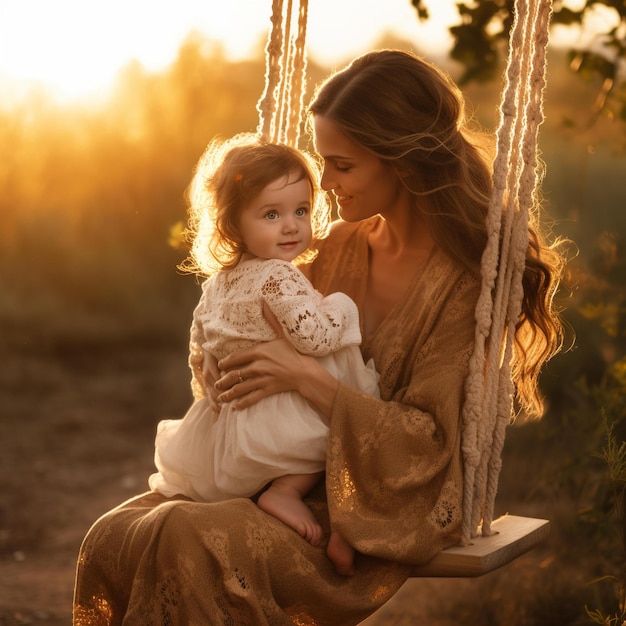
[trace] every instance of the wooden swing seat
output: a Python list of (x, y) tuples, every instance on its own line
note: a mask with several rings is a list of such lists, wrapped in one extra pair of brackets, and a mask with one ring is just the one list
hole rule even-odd
[(487, 537), (481, 536), (474, 537), (470, 546), (453, 546), (442, 551), (426, 564), (413, 568), (412, 577), (478, 577), (505, 565), (533, 548), (549, 535), (550, 520), (509, 515), (505, 515), (492, 522), (492, 529), (496, 534)]

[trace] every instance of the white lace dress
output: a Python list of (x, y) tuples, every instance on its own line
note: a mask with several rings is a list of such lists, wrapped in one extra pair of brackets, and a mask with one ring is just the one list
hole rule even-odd
[(372, 361), (364, 363), (359, 347), (361, 340), (357, 306), (347, 295), (337, 292), (323, 298), (298, 269), (286, 261), (253, 259), (240, 263), (236, 268), (215, 274), (204, 282), (202, 295), (194, 313), (190, 342), (190, 363), (195, 374), (193, 387), (196, 400), (182, 420), (162, 420), (158, 425), (155, 446), (155, 462), (158, 472), (149, 477), (150, 488), (167, 496), (182, 494), (195, 500), (211, 502), (254, 495), (274, 478), (287, 474), (324, 471), (328, 431), (327, 420), (295, 391), (275, 394), (247, 409), (235, 410), (231, 403), (224, 404), (218, 414), (212, 413), (200, 384), (203, 350), (219, 359), (236, 350), (249, 347), (275, 338), (275, 333), (263, 317), (262, 307), (264, 300), (281, 324), (287, 337), (299, 352), (317, 357), (322, 365), (342, 383), (379, 398), (378, 377)]

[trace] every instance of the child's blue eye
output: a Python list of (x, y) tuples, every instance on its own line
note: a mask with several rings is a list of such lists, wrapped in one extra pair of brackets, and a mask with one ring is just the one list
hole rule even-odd
[(304, 216), (308, 213), (308, 209), (304, 207), (303, 207), (296, 209), (296, 215), (300, 217), (300, 216)]
[(274, 220), (278, 218), (278, 213), (275, 211), (270, 211), (264, 216), (269, 220)]

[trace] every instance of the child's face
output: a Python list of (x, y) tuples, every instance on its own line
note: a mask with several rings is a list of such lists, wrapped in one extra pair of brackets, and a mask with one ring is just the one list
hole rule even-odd
[(301, 172), (295, 171), (288, 175), (278, 179), (267, 185), (260, 194), (243, 209), (240, 218), (240, 232), (250, 255), (265, 259), (277, 259), (292, 261), (311, 246), (312, 235), (310, 214), (311, 210), (311, 189), (307, 178), (301, 176)]

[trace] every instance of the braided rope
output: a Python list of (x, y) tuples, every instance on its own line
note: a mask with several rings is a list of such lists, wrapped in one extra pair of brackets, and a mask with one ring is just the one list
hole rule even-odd
[(259, 124), (258, 133), (265, 138), (270, 138), (273, 134), (272, 127), (276, 109), (276, 93), (280, 78), (280, 60), (283, 54), (282, 0), (273, 0), (271, 20), (272, 24), (265, 51), (266, 62), (265, 83), (265, 89), (257, 105), (257, 109), (259, 113)]
[(284, 6), (285, 0), (273, 0), (271, 21), (272, 25), (265, 52), (266, 58), (265, 89), (257, 105), (259, 116), (258, 134), (268, 141), (288, 144), (295, 147), (298, 143), (302, 121), (306, 70), (306, 32), (308, 12), (308, 0), (299, 0), (297, 14), (297, 26), (296, 33), (292, 35), (294, 16), (293, 0), (287, 0), (286, 11)]
[(514, 389), (511, 379), (510, 365), (516, 324), (520, 314), (523, 295), (522, 280), (528, 243), (529, 215), (535, 205), (540, 177), (537, 156), (538, 127), (543, 120), (543, 99), (548, 28), (552, 9), (551, 0), (518, 0), (511, 35), (505, 82), (500, 109), (500, 123), (497, 133), (497, 148), (493, 174), (494, 186), (487, 219), (488, 241), (482, 260), (481, 270), (483, 281), (476, 309), (476, 340), (466, 387), (466, 400), (463, 412), (464, 489), (462, 543), (468, 545), (482, 520), (482, 535), (490, 535), (506, 427), (511, 421)]

